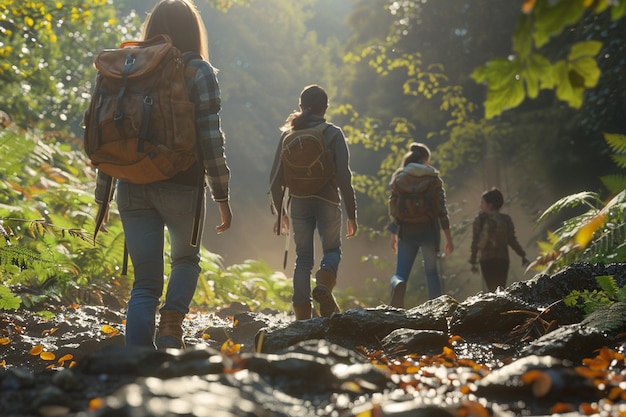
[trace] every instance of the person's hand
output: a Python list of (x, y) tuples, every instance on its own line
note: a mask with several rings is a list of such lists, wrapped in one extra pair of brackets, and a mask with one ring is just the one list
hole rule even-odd
[(281, 229), (279, 234), (278, 225), (278, 221), (275, 222), (273, 228), (274, 234), (279, 235), (285, 235), (289, 233), (290, 227), (290, 221), (288, 216), (286, 215), (282, 215), (281, 218)]
[(232, 213), (229, 201), (222, 201), (218, 202), (218, 206), (220, 214), (221, 220), (221, 225), (216, 226), (216, 230), (217, 234), (221, 234), (230, 228), (232, 219)]
[(355, 236), (358, 228), (357, 220), (355, 219), (348, 219), (347, 226), (347, 231), (346, 238), (351, 238)]
[(397, 247), (398, 242), (398, 238), (397, 234), (392, 234), (391, 237), (391, 247), (393, 252), (397, 254), (397, 250), (398, 246)]
[(446, 245), (444, 250), (446, 255), (450, 255), (454, 250), (454, 246), (452, 242), (453, 241), (447, 241)]

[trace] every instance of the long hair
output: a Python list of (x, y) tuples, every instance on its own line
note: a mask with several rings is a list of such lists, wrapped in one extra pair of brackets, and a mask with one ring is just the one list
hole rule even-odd
[(171, 38), (173, 45), (182, 52), (197, 52), (204, 60), (209, 61), (209, 53), (206, 29), (199, 12), (192, 0), (162, 0), (157, 3), (149, 14), (144, 23), (142, 30), (142, 39), (146, 40), (161, 34), (167, 35)]
[(300, 95), (299, 100), (301, 111), (295, 111), (289, 115), (285, 123), (281, 128), (281, 131), (298, 130), (306, 127), (311, 115), (319, 114), (328, 107), (328, 96), (325, 90), (321, 86), (313, 84), (305, 87)]
[(404, 167), (410, 163), (418, 163), (422, 164), (429, 161), (431, 156), (431, 152), (429, 148), (423, 143), (414, 142), (409, 145), (409, 152), (405, 154), (402, 160), (402, 167)]

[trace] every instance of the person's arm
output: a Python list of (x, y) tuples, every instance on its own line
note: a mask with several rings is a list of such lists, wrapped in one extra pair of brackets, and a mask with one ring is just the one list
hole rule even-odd
[(213, 200), (218, 203), (221, 223), (216, 228), (217, 233), (222, 233), (230, 228), (232, 220), (232, 212), (229, 201), (229, 192), (230, 170), (227, 164), (224, 147), (225, 141), (224, 135), (221, 129), (221, 122), (219, 114), (221, 107), (220, 91), (215, 72), (211, 65), (205, 61), (201, 61), (194, 79), (191, 100), (195, 103), (196, 117), (196, 134), (201, 147), (204, 167), (207, 179)]
[(349, 160), (350, 156), (347, 141), (341, 129), (333, 125), (335, 131), (333, 136), (335, 162), (336, 178), (337, 184), (342, 196), (346, 209), (346, 214), (349, 219), (356, 219), (356, 215), (357, 207), (355, 193), (352, 183), (352, 175), (349, 164)]
[(227, 164), (224, 147), (225, 141), (224, 135), (221, 129), (221, 122), (219, 114), (221, 107), (220, 89), (214, 70), (206, 61), (198, 61), (202, 63), (198, 68), (194, 81), (191, 100), (195, 102), (196, 118), (196, 133), (203, 152), (203, 161), (206, 174), (213, 200), (217, 202), (229, 201), (229, 190), (230, 170)]
[(482, 227), (482, 220), (479, 214), (475, 218), (472, 225), (472, 236), (470, 257), (469, 262), (471, 265), (471, 271), (477, 274), (478, 270), (477, 262), (478, 250), (478, 242)]
[[(270, 173), (270, 193), (272, 213), (275, 213), (275, 210), (283, 209), (282, 204), (284, 189), (284, 182), (282, 170), (281, 157), (282, 140), (286, 133), (283, 133), (278, 144)], [(283, 210), (283, 215), (287, 214)]]
[(514, 225), (512, 219), (507, 215), (507, 220), (509, 231), (508, 241), (508, 245), (519, 255), (522, 261), (522, 266), (526, 266), (531, 262), (526, 258), (526, 254), (516, 238)]

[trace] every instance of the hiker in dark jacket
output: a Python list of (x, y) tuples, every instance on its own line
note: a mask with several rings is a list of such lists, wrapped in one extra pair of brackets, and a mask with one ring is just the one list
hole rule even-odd
[(474, 220), (470, 260), (472, 272), (478, 273), (478, 258), (483, 279), (489, 291), (493, 292), (499, 287), (505, 287), (507, 280), (510, 261), (508, 247), (510, 246), (522, 259), (522, 267), (529, 264), (526, 254), (517, 240), (513, 222), (510, 216), (499, 212), (504, 202), (503, 196), (500, 190), (494, 187), (482, 194), (479, 213)]
[[(330, 124), (323, 132), (327, 147), (333, 156), (335, 168), (335, 175), (321, 190), (312, 195), (300, 195), (290, 190), (288, 197), (290, 201), (289, 209), (296, 248), (296, 259), (293, 279), (294, 291), (292, 299), (293, 309), (297, 320), (307, 319), (312, 317), (311, 295), (319, 303), (320, 315), (326, 317), (340, 310), (332, 293), (336, 284), (338, 267), (341, 259), (341, 235), (342, 219), (341, 200), (344, 202), (347, 218), (347, 238), (353, 237), (357, 231), (356, 200), (351, 180), (352, 176), (349, 166), (349, 153), (346, 139), (341, 129), (334, 125)], [(287, 118), (270, 173), (270, 190), (274, 209), (286, 215), (281, 216), (281, 224), (275, 223), (274, 230), (275, 234), (288, 233), (290, 225), (283, 203), (285, 185), (281, 160), (281, 146), (283, 139), (290, 131), (312, 127), (325, 122), (324, 116), (328, 105), (328, 98), (324, 89), (316, 85), (306, 86), (301, 94), (299, 103), (300, 111), (294, 112)], [(314, 232), (317, 227), (321, 241), (323, 255), (315, 275), (316, 285), (311, 293), (311, 275), (314, 264)]]
[(443, 182), (435, 168), (429, 165), (431, 152), (425, 144), (413, 142), (410, 146), (409, 152), (404, 156), (401, 167), (393, 173), (390, 184), (394, 183), (395, 177), (404, 172), (425, 181), (434, 181), (434, 190), (429, 209), (430, 213), (427, 220), (415, 222), (404, 221), (395, 217), (390, 228), (392, 235), (392, 248), (397, 254), (397, 260), (396, 271), (390, 281), (391, 289), (391, 299), (390, 304), (395, 307), (403, 308), (407, 282), (417, 254), (421, 249), (429, 299), (435, 298), (442, 295), (442, 289), (437, 262), (440, 249), (440, 232), (442, 229), (446, 238), (445, 253), (450, 255), (454, 249), (450, 229), (450, 225)]
[[(167, 180), (143, 184), (135, 184), (119, 181), (117, 185), (117, 203), (123, 226), (127, 247), (134, 269), (134, 280), (127, 309), (125, 344), (155, 347), (155, 318), (164, 286), (164, 247), (165, 227), (169, 234), (171, 250), (171, 271), (164, 302), (159, 311), (160, 315), (156, 345), (159, 349), (184, 347), (182, 323), (194, 294), (200, 271), (200, 245), (191, 245), (195, 208), (199, 198), (202, 209), (205, 197), (203, 182), (206, 176), (213, 198), (218, 204), (221, 222), (216, 228), (218, 234), (230, 228), (232, 216), (229, 200), (229, 187), (230, 171), (225, 159), (223, 134), (220, 125), (220, 92), (216, 77), (216, 71), (209, 62), (206, 28), (192, 0), (161, 0), (153, 9), (144, 23), (142, 39), (146, 40), (160, 34), (169, 35), (174, 45), (183, 53), (196, 53), (202, 57), (187, 64), (194, 66), (195, 75), (188, 83), (189, 98), (195, 105), (196, 135), (204, 154), (188, 169)], [(99, 171), (96, 192), (96, 202), (106, 199), (106, 176)], [(205, 218), (202, 210), (200, 221)]]

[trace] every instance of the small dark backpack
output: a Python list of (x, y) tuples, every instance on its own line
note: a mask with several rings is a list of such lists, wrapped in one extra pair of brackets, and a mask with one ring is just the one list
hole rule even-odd
[(399, 221), (409, 223), (430, 223), (436, 216), (436, 194), (438, 183), (438, 177), (430, 176), (415, 176), (410, 174), (403, 170), (395, 174), (391, 182), (391, 193), (388, 205), (390, 216)]
[(119, 49), (107, 49), (98, 54), (94, 62), (97, 73), (94, 92), (84, 119), (84, 149), (94, 167), (111, 176), (131, 183), (142, 184), (165, 180), (190, 167), (198, 158), (198, 147), (195, 129), (194, 105), (188, 98), (185, 76), (186, 66), (180, 51), (173, 46), (169, 37), (162, 35), (143, 42), (124, 42)]
[(508, 246), (509, 234), (509, 224), (506, 217), (499, 213), (481, 213), (481, 231), (479, 236), (478, 245), (479, 250), (483, 251), (487, 250), (491, 250)]
[(289, 189), (291, 194), (297, 196), (308, 196), (313, 195), (322, 189), (335, 175), (335, 166), (333, 156), (327, 147), (324, 132), (330, 125), (326, 123), (321, 123), (311, 128), (292, 130), (283, 137), (281, 148), (281, 160), (284, 182)]

